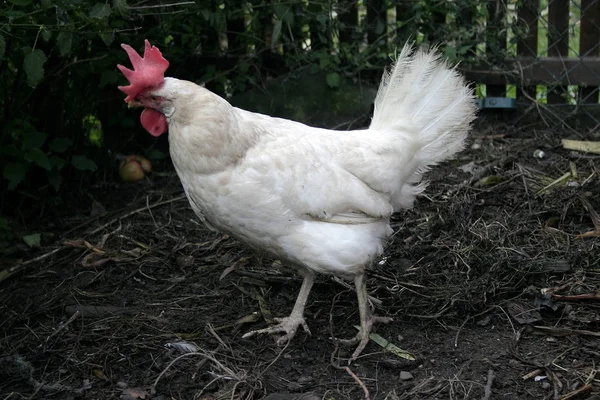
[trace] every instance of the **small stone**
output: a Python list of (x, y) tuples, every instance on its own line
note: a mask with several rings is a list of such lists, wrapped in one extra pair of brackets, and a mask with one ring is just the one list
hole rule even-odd
[(181, 255), (176, 258), (177, 265), (181, 268), (185, 268), (193, 266), (195, 261), (195, 257), (191, 256), (187, 256)]
[(128, 384), (124, 382), (120, 381), (116, 383), (116, 386), (121, 389), (124, 389), (128, 387)]
[(552, 385), (549, 382), (545, 381), (544, 380), (541, 385), (543, 389), (548, 390), (546, 389), (550, 389)]
[(413, 379), (413, 375), (410, 372), (406, 371), (401, 371), (399, 376), (400, 380), (406, 381), (411, 380)]
[(536, 149), (533, 153), (533, 157), (539, 159), (541, 159), (545, 157), (545, 153), (544, 151), (540, 149)]
[(298, 378), (297, 382), (302, 385), (305, 385), (313, 382), (314, 380), (311, 376), (303, 375)]

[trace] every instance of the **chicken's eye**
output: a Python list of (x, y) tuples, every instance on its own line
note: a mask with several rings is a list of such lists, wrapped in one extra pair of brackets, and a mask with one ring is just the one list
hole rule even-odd
[(157, 99), (157, 97), (155, 96), (151, 96), (151, 99), (154, 101), (158, 100)]

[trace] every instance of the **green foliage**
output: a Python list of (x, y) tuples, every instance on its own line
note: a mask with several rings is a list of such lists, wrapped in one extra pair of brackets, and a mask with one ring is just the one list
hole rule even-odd
[(110, 48), (114, 41), (116, 29), (126, 29), (140, 22), (126, 19), (129, 8), (124, 0), (111, 2), (91, 1), (44, 0), (40, 1), (10, 0), (0, 11), (0, 17), (6, 21), (0, 28), (0, 73), (3, 78), (0, 82), (0, 122), (0, 168), (3, 180), (0, 184), (10, 190), (37, 191), (39, 187), (52, 187), (57, 192), (66, 179), (88, 176), (99, 168), (93, 160), (104, 147), (103, 119), (109, 128), (117, 130), (126, 125), (134, 126), (125, 109), (114, 112), (103, 105), (107, 104), (106, 96), (115, 97), (118, 77), (115, 65), (123, 59), (118, 48)]
[[(171, 63), (170, 73), (205, 85), (211, 90), (228, 97), (263, 84), (270, 78), (307, 66), (328, 90), (339, 91), (346, 77), (360, 76), (375, 82), (397, 49), (409, 38), (426, 43), (441, 42), (443, 51), (453, 60), (461, 60), (463, 66), (481, 60), (483, 52), (480, 44), (487, 38), (484, 21), (488, 12), (487, 3), (480, 0), (442, 1), (374, 2), (382, 6), (375, 10), (369, 2), (338, 1), (310, 2), (302, 0), (283, 2), (219, 0), (169, 3), (153, 0), (128, 4), (127, 0), (6, 0), (0, 8), (0, 68), (0, 164), (2, 188), (30, 193), (43, 188), (58, 190), (68, 182), (78, 182), (101, 176), (111, 177), (110, 155), (146, 148), (145, 154), (166, 155), (164, 137), (157, 140), (141, 132), (136, 113), (124, 107), (122, 94), (115, 87), (125, 81), (115, 66), (130, 63), (119, 45), (124, 42), (141, 51), (144, 38), (159, 46)], [(494, 28), (496, 33), (506, 28), (505, 24)], [(373, 19), (372, 12), (380, 13)]]
[(36, 233), (32, 234), (23, 236), (23, 240), (29, 247), (34, 248), (39, 248), (41, 244), (41, 234), (39, 233)]
[(44, 75), (44, 65), (47, 60), (46, 56), (43, 51), (37, 49), (33, 49), (25, 47), (23, 52), (25, 54), (23, 62), (23, 68), (27, 76), (27, 81), (29, 85), (34, 88), (39, 84), (42, 79)]

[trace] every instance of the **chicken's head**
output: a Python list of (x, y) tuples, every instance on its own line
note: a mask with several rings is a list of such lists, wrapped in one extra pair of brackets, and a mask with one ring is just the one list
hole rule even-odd
[(117, 65), (118, 68), (129, 81), (130, 85), (117, 87), (127, 95), (125, 99), (129, 106), (143, 106), (145, 108), (140, 117), (142, 125), (148, 132), (154, 136), (158, 136), (167, 131), (167, 123), (165, 115), (162, 112), (161, 105), (162, 99), (154, 95), (152, 91), (161, 87), (164, 83), (164, 73), (169, 66), (169, 62), (163, 58), (159, 49), (155, 46), (151, 46), (147, 39), (145, 45), (144, 56), (142, 57), (130, 46), (126, 44), (121, 44), (122, 48), (126, 51), (133, 67), (133, 70), (129, 69), (122, 65)]

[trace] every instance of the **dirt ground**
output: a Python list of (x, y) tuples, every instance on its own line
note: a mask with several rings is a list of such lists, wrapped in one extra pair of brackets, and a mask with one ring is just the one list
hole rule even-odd
[(377, 334), (411, 354), (415, 360), (400, 357), (372, 341), (358, 360), (348, 366), (349, 349), (337, 348), (333, 339), (354, 336), (359, 318), (354, 293), (332, 277), (321, 276), (315, 285), (305, 314), (313, 335), (299, 332), (289, 345), (280, 349), (268, 335), (242, 339), (244, 332), (266, 326), (274, 317), (289, 314), (301, 282), (299, 276), (268, 257), (259, 257), (225, 235), (207, 230), (195, 217), (183, 196), (177, 177), (169, 163), (155, 165), (151, 178), (136, 184), (118, 183), (116, 178), (86, 189), (87, 201), (71, 204), (63, 210), (48, 211), (36, 222), (59, 237), (32, 251), (23, 244), (2, 263), (0, 290), (0, 399), (17, 399), (328, 399), (387, 399), (600, 399), (600, 322), (600, 172), (594, 156), (563, 150), (560, 137), (599, 140), (587, 131), (479, 119), (465, 152), (427, 174), (431, 185), (412, 210), (394, 216), (394, 233), (384, 256), (369, 274), (368, 287), (379, 315), (392, 316), (395, 322), (377, 327)]

